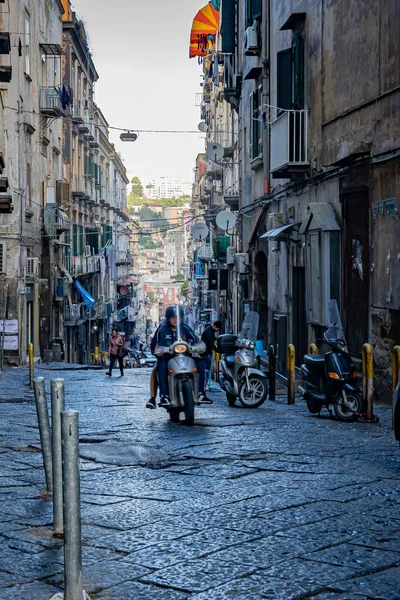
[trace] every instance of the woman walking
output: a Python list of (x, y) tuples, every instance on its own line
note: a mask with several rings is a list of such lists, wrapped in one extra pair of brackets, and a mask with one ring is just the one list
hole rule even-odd
[(125, 375), (124, 374), (123, 369), (123, 361), (124, 359), (122, 350), (124, 345), (123, 339), (116, 328), (114, 328), (110, 337), (109, 344), (109, 357), (110, 361), (109, 370), (105, 373), (111, 377), (112, 375), (112, 370), (117, 360), (118, 360), (121, 376)]

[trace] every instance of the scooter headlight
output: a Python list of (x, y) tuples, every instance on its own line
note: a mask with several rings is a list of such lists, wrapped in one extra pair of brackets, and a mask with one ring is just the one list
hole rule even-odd
[(250, 341), (249, 343), (248, 341), (248, 348), (252, 350), (255, 348), (255, 344), (254, 341)]
[(186, 352), (188, 348), (187, 348), (186, 344), (176, 344), (173, 349), (174, 353), (179, 354), (185, 353)]

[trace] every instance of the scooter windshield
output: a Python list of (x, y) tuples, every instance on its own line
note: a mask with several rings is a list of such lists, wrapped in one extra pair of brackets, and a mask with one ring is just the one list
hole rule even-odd
[(247, 339), (253, 341), (257, 339), (258, 330), (259, 326), (259, 317), (258, 313), (254, 311), (250, 311), (245, 317), (243, 321), (241, 330), (239, 334), (239, 339)]
[(328, 304), (329, 320), (329, 327), (325, 334), (325, 339), (332, 339), (336, 340), (340, 339), (345, 341), (345, 333), (343, 328), (337, 303), (336, 299), (330, 299)]

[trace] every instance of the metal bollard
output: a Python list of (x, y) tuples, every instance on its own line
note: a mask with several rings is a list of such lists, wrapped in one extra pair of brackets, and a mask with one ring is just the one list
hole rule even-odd
[(393, 394), (396, 389), (398, 383), (400, 379), (400, 345), (398, 345), (393, 348), (392, 353), (392, 388)]
[(64, 571), (65, 587), (64, 600), (79, 600), (83, 597), (82, 584), (82, 565), (81, 532), (80, 491), (79, 456), (79, 413), (75, 411), (62, 411), (61, 416), (62, 441), (63, 489), (64, 543)]
[(373, 357), (373, 350), (371, 344), (364, 344), (362, 351), (362, 376), (363, 398), (363, 410), (366, 414), (366, 421), (372, 421), (373, 419)]
[(64, 379), (51, 380), (51, 408), (52, 430), (52, 444), (53, 488), (53, 529), (55, 535), (63, 533), (63, 493), (62, 460), (61, 416), (61, 412), (64, 411)]
[(288, 367), (287, 366), (288, 374), (288, 405), (295, 405), (295, 348), (293, 344), (288, 345), (287, 361)]
[(319, 353), (317, 345), (315, 343), (311, 343), (309, 347), (309, 354), (316, 355), (320, 354)]
[(30, 389), (33, 389), (34, 385), (33, 386), (34, 374), (34, 348), (32, 343), (31, 342), (28, 346), (29, 366), (29, 375)]
[(276, 360), (275, 349), (273, 345), (270, 345), (268, 354), (269, 356), (269, 398), (272, 402), (276, 400)]
[(39, 430), (43, 456), (47, 491), (52, 492), (52, 442), (47, 404), (44, 377), (33, 379), (35, 399), (38, 419)]

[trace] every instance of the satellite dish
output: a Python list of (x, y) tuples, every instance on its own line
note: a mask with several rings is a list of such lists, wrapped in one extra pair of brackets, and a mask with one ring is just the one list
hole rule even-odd
[(204, 132), (204, 133), (207, 132), (208, 128), (207, 124), (203, 121), (201, 121), (198, 126), (199, 131)]
[(222, 145), (218, 143), (212, 143), (207, 146), (206, 153), (206, 155), (208, 159), (214, 162), (217, 162), (221, 160), (224, 156), (224, 149)]
[(233, 229), (236, 223), (236, 219), (235, 215), (231, 212), (227, 210), (223, 210), (217, 215), (216, 219), (216, 223), (219, 228), (226, 231)]
[(191, 233), (193, 238), (200, 241), (206, 239), (209, 233), (209, 229), (205, 223), (199, 222), (200, 223), (195, 223), (192, 228)]

